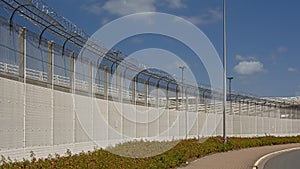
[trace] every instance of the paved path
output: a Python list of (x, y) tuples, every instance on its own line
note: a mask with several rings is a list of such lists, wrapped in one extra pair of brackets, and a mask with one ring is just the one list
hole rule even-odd
[(295, 150), (297, 151), (292, 151), (283, 153), (268, 160), (265, 164), (264, 169), (284, 169), (282, 168), (291, 169), (299, 169), (300, 167), (300, 159), (299, 161), (300, 154), (300, 150)]
[(261, 157), (266, 154), (277, 151), (296, 147), (300, 147), (300, 143), (296, 143), (298, 144), (288, 144), (284, 145), (268, 146), (251, 148), (233, 151), (213, 154), (199, 159), (192, 162), (187, 166), (183, 168), (186, 169), (252, 169), (255, 162)]

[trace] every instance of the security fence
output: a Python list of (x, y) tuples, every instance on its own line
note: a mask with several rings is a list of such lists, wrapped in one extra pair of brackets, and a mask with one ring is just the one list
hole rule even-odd
[[(13, 159), (20, 159), (29, 157), (30, 151), (34, 151), (38, 157), (45, 157), (49, 154), (59, 153), (64, 154), (68, 148), (73, 152), (91, 150), (96, 146), (105, 147), (126, 141), (138, 139), (157, 140), (169, 140), (222, 135), (222, 117), (223, 109), (221, 92), (192, 84), (182, 84), (167, 73), (160, 70), (147, 68), (140, 63), (125, 61), (125, 56), (119, 51), (94, 48), (87, 48), (85, 53), (79, 53), (80, 47), (74, 35), (67, 37), (62, 45), (46, 39), (37, 34), (2, 17), (0, 21), (0, 142), (0, 153)], [(300, 107), (296, 103), (264, 99), (242, 94), (233, 93), (227, 98), (226, 109), (226, 131), (229, 136), (248, 137), (270, 135), (283, 136), (298, 135), (300, 131)], [(88, 59), (92, 56), (104, 58), (101, 63), (94, 62)], [(73, 46), (65, 46), (68, 41), (72, 42)]]

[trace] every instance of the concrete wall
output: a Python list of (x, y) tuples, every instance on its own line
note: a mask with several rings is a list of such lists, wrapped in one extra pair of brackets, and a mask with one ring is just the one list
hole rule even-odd
[[(98, 99), (87, 96), (78, 95), (51, 89), (4, 78), (0, 77), (0, 154), (16, 159), (29, 158), (30, 151), (34, 151), (37, 157), (44, 157), (55, 153), (64, 154), (68, 148), (73, 152), (77, 153), (83, 151), (92, 150), (96, 147), (105, 147), (133, 139), (162, 140), (182, 139), (186, 137), (205, 137), (209, 136), (222, 135), (222, 114), (219, 109), (210, 105), (209, 109), (214, 110), (209, 113), (205, 113), (204, 105), (198, 105), (198, 112), (194, 109), (190, 111), (177, 111), (173, 109), (167, 109), (135, 105), (116, 102), (109, 100)], [(240, 106), (245, 109), (238, 114), (226, 114), (227, 132), (228, 136), (237, 136), (246, 137), (261, 136), (268, 134), (281, 136), (288, 135), (297, 135), (300, 130), (300, 120), (282, 119), (278, 116), (271, 117), (247, 115), (245, 110), (246, 104)], [(272, 112), (279, 114), (279, 111), (274, 109)], [(234, 107), (238, 107), (237, 103), (233, 103)], [(249, 109), (250, 115), (253, 109)]]

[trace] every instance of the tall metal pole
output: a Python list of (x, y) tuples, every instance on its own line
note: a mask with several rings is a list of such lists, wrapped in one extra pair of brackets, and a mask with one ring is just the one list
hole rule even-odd
[[(184, 94), (184, 81), (183, 83), (184, 79), (184, 69), (187, 67), (183, 66), (179, 66), (179, 67), (182, 71), (182, 82), (181, 80), (182, 84), (182, 93), (181, 104), (183, 108), (183, 102), (184, 96), (183, 98)], [(188, 132), (187, 127), (187, 110), (185, 113), (185, 117), (186, 121), (185, 126), (186, 140), (187, 138), (187, 134), (188, 136), (187, 130)]]
[(227, 142), (226, 129), (226, 51), (227, 53), (226, 48), (226, 0), (223, 0), (223, 139), (225, 144)]

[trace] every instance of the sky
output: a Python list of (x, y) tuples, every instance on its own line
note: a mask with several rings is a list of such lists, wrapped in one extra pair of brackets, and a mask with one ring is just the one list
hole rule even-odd
[[(294, 0), (257, 0), (245, 1), (227, 0), (227, 76), (233, 76), (232, 89), (237, 92), (248, 93), (258, 96), (293, 96), (300, 95), (300, 59), (299, 55), (300, 43), (300, 24), (298, 16), (300, 16), (300, 1)], [(222, 50), (223, 40), (223, 33), (222, 29), (223, 15), (222, 0), (138, 0), (109, 0), (105, 1), (99, 0), (67, 0), (61, 1), (43, 0), (59, 14), (67, 18), (91, 35), (104, 25), (117, 18), (130, 14), (141, 12), (163, 12), (181, 17), (189, 21), (198, 27), (209, 39), (215, 47), (221, 59), (223, 54)], [(151, 35), (143, 35), (129, 38), (114, 47), (121, 50), (128, 55), (143, 49), (152, 48), (161, 48), (172, 52), (178, 55), (182, 58), (186, 65), (191, 68), (192, 72), (196, 72), (196, 79), (202, 84), (208, 84), (209, 80), (205, 69), (201, 63), (195, 64), (194, 54), (185, 46), (174, 40), (166, 37)], [(166, 71), (170, 71), (170, 74), (174, 74), (177, 78), (181, 78), (181, 70), (177, 67), (184, 63), (176, 61), (168, 64)], [(158, 57), (163, 61), (168, 62), (164, 57)], [(184, 79), (188, 81), (190, 76), (187, 74)], [(151, 58), (148, 64), (152, 65)]]

